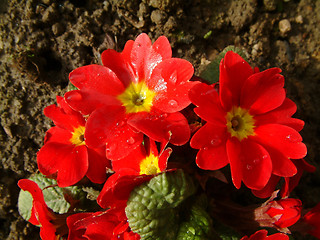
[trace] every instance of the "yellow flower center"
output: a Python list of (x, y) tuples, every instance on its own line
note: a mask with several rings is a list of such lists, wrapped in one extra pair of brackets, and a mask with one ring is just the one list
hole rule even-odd
[(84, 145), (85, 145), (84, 135), (85, 131), (85, 127), (83, 126), (79, 126), (78, 128), (74, 128), (74, 130), (72, 134), (72, 137), (70, 138), (70, 142), (75, 145), (77, 146)]
[(122, 103), (122, 104), (126, 109), (126, 113), (128, 113), (149, 112), (151, 109), (154, 96), (155, 97), (156, 93), (148, 88), (146, 84), (142, 81), (138, 83), (131, 83), (125, 90), (122, 94), (118, 96), (118, 98)]
[(149, 175), (154, 175), (161, 172), (161, 171), (158, 165), (158, 157), (154, 156), (152, 153), (144, 159), (140, 164), (140, 175), (144, 174)]
[(250, 115), (246, 109), (242, 109), (241, 107), (233, 107), (230, 112), (228, 112), (226, 117), (227, 123), (227, 129), (229, 133), (230, 133), (232, 137), (236, 137), (241, 141), (249, 136), (255, 135), (254, 130), (255, 126), (254, 125), (255, 121), (252, 115)]

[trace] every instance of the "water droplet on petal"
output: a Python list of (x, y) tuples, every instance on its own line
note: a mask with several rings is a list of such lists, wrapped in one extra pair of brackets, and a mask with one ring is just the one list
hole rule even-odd
[(221, 139), (217, 136), (211, 140), (210, 143), (211, 145), (216, 146), (220, 145), (221, 141)]
[(208, 150), (208, 147), (204, 147), (203, 150)]
[(131, 138), (127, 139), (127, 143), (131, 145), (135, 143), (135, 139), (133, 137), (129, 137)]
[(256, 158), (258, 159), (254, 159), (253, 162), (253, 164), (258, 164), (260, 161), (260, 159)]
[(247, 170), (252, 170), (253, 169), (252, 165), (248, 164), (246, 166)]
[(171, 100), (167, 103), (172, 107), (176, 107), (178, 105), (177, 101), (172, 99), (173, 100)]
[(116, 123), (116, 126), (120, 127), (124, 125), (126, 123), (124, 121), (120, 121)]

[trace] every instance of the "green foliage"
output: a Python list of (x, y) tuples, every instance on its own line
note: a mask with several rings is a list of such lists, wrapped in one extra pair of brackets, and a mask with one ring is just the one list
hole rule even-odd
[(213, 219), (213, 227), (215, 232), (219, 237), (219, 239), (224, 240), (237, 240), (241, 239), (241, 237), (239, 233), (235, 231), (235, 230), (227, 225), (226, 225), (220, 221), (215, 219)]
[(183, 222), (180, 226), (180, 228), (176, 240), (206, 240), (213, 239), (210, 237), (211, 231), (211, 226), (212, 224), (211, 219), (206, 210), (201, 205), (196, 203), (192, 205), (189, 216), (188, 216), (187, 220)]
[(181, 170), (174, 172), (170, 172), (161, 174), (153, 178), (149, 181), (137, 187), (133, 190), (127, 203), (126, 212), (131, 230), (139, 234), (142, 240), (161, 240), (165, 239), (188, 240), (208, 239), (206, 235), (210, 232), (211, 226), (211, 220), (204, 208), (203, 200), (195, 201), (193, 195), (196, 191), (196, 187), (192, 179)]
[(232, 51), (239, 54), (240, 56), (246, 60), (247, 60), (245, 55), (241, 49), (236, 47), (232, 45), (231, 45), (227, 47), (216, 57), (216, 59), (209, 64), (202, 72), (200, 75), (200, 77), (204, 79), (210, 83), (211, 84), (215, 83), (219, 81), (219, 69), (220, 63), (223, 58), (228, 51)]

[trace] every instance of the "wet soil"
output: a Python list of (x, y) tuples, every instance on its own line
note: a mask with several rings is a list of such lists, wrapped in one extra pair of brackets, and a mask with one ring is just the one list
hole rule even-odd
[[(64, 94), (67, 90), (69, 72), (77, 67), (99, 62), (101, 52), (109, 47), (121, 51), (126, 41), (134, 38), (141, 32), (147, 33), (153, 41), (161, 35), (166, 35), (170, 41), (173, 48), (173, 56), (187, 59), (194, 64), (197, 75), (224, 48), (229, 45), (234, 45), (244, 50), (251, 64), (263, 70), (272, 67), (281, 67), (286, 80), (287, 95), (297, 103), (298, 109), (295, 116), (304, 120), (306, 124), (301, 134), (308, 147), (307, 161), (319, 167), (320, 163), (320, 107), (320, 1), (312, 0), (251, 0), (235, 1), (213, 0), (154, 0), (124, 1), (110, 0), (101, 1), (93, 0), (0, 0), (0, 183), (0, 239), (38, 239), (38, 229), (26, 222), (19, 216), (16, 205), (19, 191), (17, 181), (37, 171), (36, 153), (42, 145), (45, 132), (53, 124), (42, 113), (44, 107), (55, 102), (55, 96)], [(305, 207), (311, 207), (320, 201), (320, 173), (318, 169), (316, 173), (304, 176), (300, 185), (293, 194), (303, 200)]]

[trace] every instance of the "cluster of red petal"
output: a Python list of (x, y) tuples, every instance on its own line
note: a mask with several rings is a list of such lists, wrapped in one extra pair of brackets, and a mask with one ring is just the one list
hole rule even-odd
[(105, 183), (103, 188), (100, 193), (97, 199), (98, 204), (103, 208), (114, 207), (119, 205), (126, 204), (132, 190), (137, 186), (143, 183), (148, 181), (153, 178), (155, 174), (149, 175), (144, 174), (140, 174), (140, 165), (143, 160), (152, 153), (155, 156), (159, 158), (158, 164), (160, 172), (166, 171), (167, 162), (172, 150), (169, 148), (162, 150), (159, 155), (156, 145), (154, 141), (145, 138), (144, 144), (142, 144), (125, 158), (112, 162), (113, 169), (115, 173), (109, 177)]
[[(107, 157), (112, 160), (117, 160), (125, 157), (142, 143), (144, 134), (158, 142), (169, 141), (173, 144), (178, 145), (184, 144), (189, 140), (190, 132), (187, 120), (179, 111), (183, 109), (190, 104), (188, 93), (189, 89), (194, 86), (196, 82), (188, 82), (193, 74), (193, 67), (188, 61), (171, 57), (171, 47), (166, 37), (160, 37), (152, 44), (147, 34), (140, 34), (135, 41), (128, 41), (121, 53), (111, 50), (107, 50), (102, 53), (102, 60), (103, 66), (97, 65), (90, 65), (78, 68), (70, 73), (69, 80), (79, 89), (65, 93), (65, 99), (71, 107), (85, 115), (90, 115), (87, 121), (85, 137), (87, 146), (97, 148), (107, 145)], [(132, 83), (136, 84), (144, 82), (149, 90), (155, 93), (150, 111), (144, 111), (133, 113), (127, 113), (126, 108), (118, 98)]]
[(30, 219), (28, 221), (34, 225), (40, 225), (40, 235), (41, 239), (46, 240), (56, 240), (61, 238), (59, 237), (65, 237), (67, 233), (66, 222), (66, 215), (55, 214), (51, 209), (47, 207), (47, 205), (44, 200), (44, 197), (42, 191), (36, 183), (30, 180), (26, 179), (21, 179), (23, 180), (19, 180), (18, 185), (22, 190), (27, 191), (31, 194), (33, 199)]
[(76, 145), (71, 142), (71, 140), (74, 130), (80, 127), (85, 127), (86, 122), (84, 117), (78, 112), (71, 109), (62, 97), (57, 96), (57, 100), (58, 106), (54, 105), (50, 105), (44, 109), (44, 114), (51, 119), (52, 119), (56, 126), (49, 129), (46, 133), (44, 145), (38, 152), (37, 157), (38, 167), (41, 173), (48, 176), (49, 175), (57, 174), (57, 182), (60, 187), (66, 187), (74, 184), (81, 180), (86, 175), (92, 182), (99, 183), (103, 183), (106, 179), (106, 168), (110, 168), (110, 161), (105, 156), (105, 147), (101, 146), (97, 148), (88, 147), (86, 144), (80, 145)]
[(139, 240), (140, 236), (130, 230), (125, 213), (125, 206), (119, 207), (111, 209), (105, 211), (90, 213), (80, 213), (72, 215), (67, 218), (67, 223), (69, 230), (68, 240), (103, 240), (101, 239), (110, 240)]
[(320, 203), (318, 203), (315, 207), (305, 214), (303, 218), (303, 221), (308, 224), (311, 228), (308, 232), (310, 234), (320, 239)]
[(108, 210), (100, 212), (90, 213), (80, 213), (68, 217), (67, 222), (69, 229), (69, 240), (79, 240), (86, 239), (90, 240), (111, 239), (137, 240), (141, 237), (130, 230), (125, 211), (126, 204), (132, 190), (137, 186), (149, 180), (155, 176), (153, 175), (140, 175), (140, 164), (145, 158), (151, 154), (159, 158), (159, 167), (160, 171), (165, 171), (167, 164), (168, 157), (170, 156), (171, 150), (170, 148), (161, 151), (159, 156), (155, 142), (146, 138), (140, 146), (134, 150), (125, 158), (112, 162), (114, 172), (107, 180), (97, 200), (98, 204), (104, 209), (109, 208)]
[(258, 231), (252, 235), (250, 237), (246, 236), (240, 239), (243, 240), (289, 240), (289, 236), (285, 234), (281, 233), (277, 233), (269, 236), (266, 235), (268, 234), (267, 230), (263, 230), (265, 229)]
[[(215, 85), (209, 85), (202, 83), (195, 86), (190, 92), (189, 96), (191, 100), (197, 107), (194, 112), (207, 123), (197, 131), (191, 140), (191, 148), (200, 149), (197, 155), (196, 162), (200, 168), (208, 170), (216, 170), (230, 164), (232, 180), (236, 187), (240, 188), (242, 182), (249, 188), (255, 190), (261, 190), (267, 185), (272, 175), (284, 177), (291, 177), (297, 174), (297, 168), (291, 159), (302, 159), (306, 154), (307, 150), (298, 132), (303, 128), (303, 121), (290, 117), (296, 112), (296, 105), (286, 97), (284, 87), (284, 79), (278, 68), (269, 69), (262, 72), (255, 72), (246, 61), (234, 52), (227, 52), (220, 65), (220, 76), (218, 90)], [(226, 117), (233, 107), (239, 107), (247, 111), (254, 119), (253, 133), (243, 139), (239, 139), (228, 132)]]
[(278, 228), (285, 228), (291, 226), (297, 222), (300, 218), (301, 215), (302, 205), (301, 201), (299, 199), (285, 198), (286, 199), (274, 200), (268, 203), (269, 208), (266, 212), (271, 218), (276, 220), (273, 224)]

